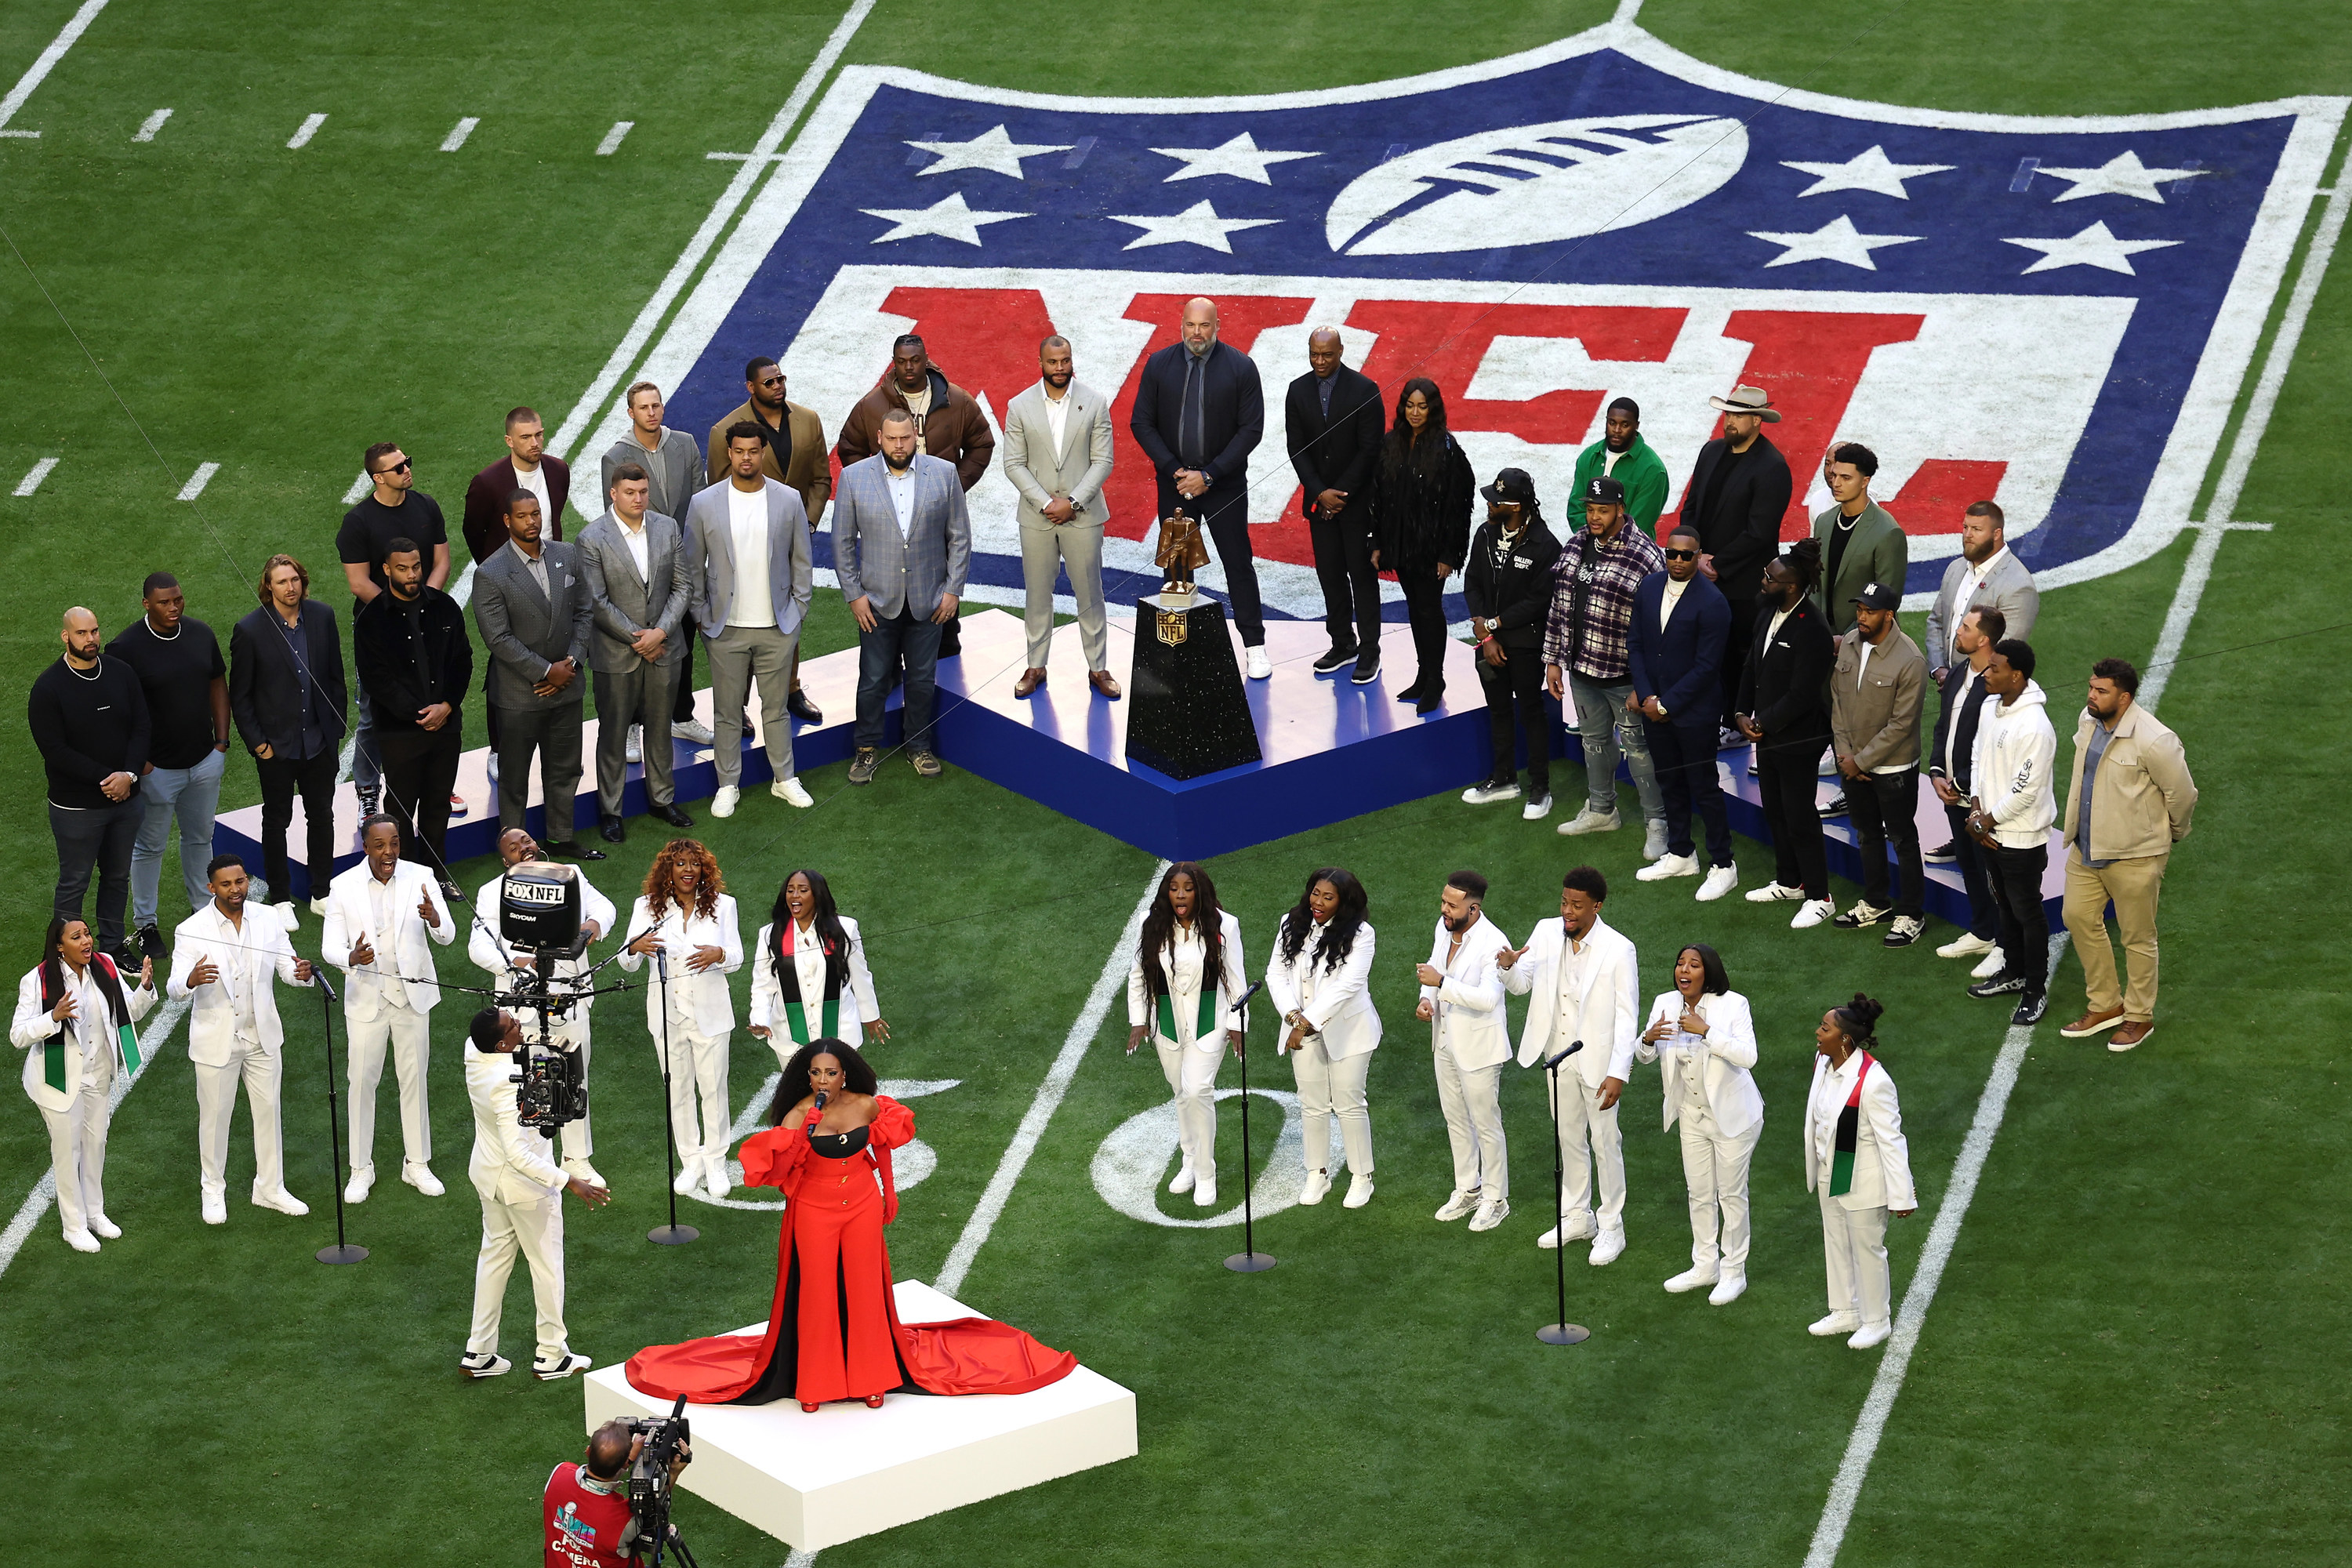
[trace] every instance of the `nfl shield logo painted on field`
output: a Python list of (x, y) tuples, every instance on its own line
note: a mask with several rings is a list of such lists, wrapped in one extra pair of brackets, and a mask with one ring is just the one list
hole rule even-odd
[[(1255, 99), (1091, 100), (1002, 92), (891, 68), (852, 68), (838, 79), (654, 352), (643, 374), (670, 390), (674, 423), (698, 433), (742, 399), (743, 362), (771, 353), (832, 438), (907, 331), (995, 418), (1036, 378), (1037, 340), (1055, 331), (1073, 340), (1078, 378), (1111, 398), (1116, 446), (1104, 560), (1114, 603), (1152, 580), (1153, 477), (1126, 427), (1144, 359), (1172, 341), (1187, 297), (1216, 299), (1223, 341), (1255, 358), (1265, 384), (1268, 427), (1251, 464), (1253, 538), (1270, 612), (1319, 617), (1322, 603), (1281, 424), (1284, 387), (1305, 371), (1307, 333), (1328, 323), (1391, 403), (1407, 376), (1431, 377), (1481, 479), (1509, 465), (1529, 471), (1557, 530), (1575, 524), (1570, 475), (1613, 396), (1635, 398), (1679, 509), (1694, 457), (1719, 425), (1706, 400), (1743, 382), (1765, 386), (1785, 417), (1768, 430), (1797, 479), (1784, 538), (1830, 501), (1819, 470), (1833, 439), (1864, 443), (1881, 460), (1873, 492), (1910, 536), (1913, 605), (1938, 582), (1969, 502), (1998, 500), (2012, 547), (2047, 587), (2104, 575), (2160, 550), (2188, 521), (2342, 119), (2345, 100), (2310, 99), (2160, 116), (2040, 119), (1892, 108), (1787, 90), (1706, 67), (1632, 27), (1609, 26), (1520, 57), (1394, 83)], [(1014, 490), (998, 468), (971, 490), (976, 597), (1021, 585)], [(623, 427), (616, 409), (583, 449), (599, 452)]]

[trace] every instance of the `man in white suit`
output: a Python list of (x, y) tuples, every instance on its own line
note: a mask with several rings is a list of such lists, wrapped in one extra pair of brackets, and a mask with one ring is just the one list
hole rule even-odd
[(1430, 1023), (1438, 1090), (1454, 1160), (1454, 1192), (1434, 1217), (1448, 1222), (1470, 1214), (1473, 1231), (1491, 1230), (1509, 1215), (1507, 1147), (1499, 1103), (1499, 1073), (1510, 1055), (1503, 982), (1496, 966), (1497, 955), (1510, 951), (1507, 936), (1482, 914), (1487, 879), (1474, 870), (1459, 870), (1450, 875), (1441, 898), (1441, 913), (1430, 959), (1418, 967), (1421, 994), (1415, 1016)]
[[(505, 869), (480, 888), (474, 905), (477, 916), (468, 941), (468, 957), (492, 976), (493, 984), (511, 990), (525, 979), (522, 966), (529, 955), (507, 943), (497, 928), (503, 901)], [(560, 1134), (563, 1171), (593, 1187), (608, 1184), (590, 1163), (593, 1144), (589, 1113), (562, 1125)], [(577, 1050), (583, 1088), (589, 1070), (593, 998), (582, 998), (550, 1022), (551, 1042)], [(582, 925), (592, 944), (612, 930), (617, 915), (614, 905), (583, 874), (575, 879), (583, 895)], [(497, 847), (505, 868), (541, 858), (538, 846), (525, 829), (514, 828), (502, 833)], [(550, 979), (551, 990), (569, 993), (581, 989), (583, 973), (593, 965), (584, 956), (580, 960), (559, 960)]]
[(2008, 637), (2028, 640), (2038, 612), (2039, 594), (2029, 569), (2006, 549), (2003, 510), (1992, 500), (1979, 500), (1967, 507), (1961, 536), (1961, 554), (1948, 563), (1928, 616), (1922, 648), (1932, 679), (1940, 685), (1948, 668), (1965, 659), (1953, 644), (1961, 621), (1970, 608), (1981, 605), (2000, 610)]
[(1112, 471), (1112, 432), (1107, 399), (1074, 379), (1073, 353), (1067, 339), (1054, 334), (1040, 345), (1040, 382), (1013, 399), (1003, 420), (1004, 471), (1020, 494), (1018, 518), (1024, 583), (1028, 665), (1014, 689), (1016, 698), (1028, 698), (1044, 686), (1053, 626), (1053, 596), (1057, 573), (1066, 565), (1091, 684), (1106, 698), (1118, 699), (1120, 688), (1107, 668), (1107, 628), (1101, 564), (1104, 516), (1102, 491)]
[[(1617, 1105), (1630, 1074), (1640, 1023), (1634, 945), (1601, 919), (1608, 884), (1593, 867), (1578, 867), (1564, 876), (1560, 921), (1540, 924), (1524, 949), (1497, 956), (1502, 985), (1515, 994), (1532, 995), (1517, 1058), (1524, 1068), (1549, 1059), (1579, 1040), (1583, 1047), (1570, 1058), (1556, 1128), (1563, 1171), (1560, 1225), (1538, 1238), (1538, 1247), (1553, 1248), (1573, 1240), (1592, 1239), (1589, 1263), (1604, 1267), (1623, 1253), (1624, 1171)], [(1592, 1202), (1596, 1165), (1600, 1200), (1597, 1214)]]
[(590, 1358), (570, 1351), (564, 1316), (562, 1194), (567, 1190), (593, 1209), (610, 1200), (608, 1189), (568, 1174), (554, 1164), (545, 1133), (520, 1123), (512, 1055), (522, 1046), (522, 1028), (512, 1014), (485, 1008), (473, 1019), (465, 1055), (466, 1079), (477, 1132), (467, 1173), (483, 1205), (484, 1231), (478, 1263), (472, 1326), (460, 1370), (470, 1378), (499, 1376), (512, 1363), (497, 1353), (505, 1292), (518, 1252), (524, 1257), (530, 1273), (536, 1313), (535, 1375), (544, 1382), (564, 1378), (592, 1366)]
[(379, 813), (361, 824), (362, 862), (333, 877), (321, 938), (321, 958), (343, 970), (350, 1102), (350, 1175), (344, 1200), (363, 1203), (376, 1179), (373, 1160), (377, 1092), (388, 1044), (394, 1058), (400, 1099), (404, 1156), (401, 1179), (430, 1198), (446, 1191), (431, 1170), (432, 1142), (427, 1090), (429, 1015), (440, 994), (430, 946), (452, 942), (456, 928), (440, 894), (437, 876), (425, 866), (401, 859), (400, 822)]
[(1817, 1056), (1807, 1103), (1803, 1143), (1807, 1189), (1819, 1194), (1824, 1234), (1829, 1314), (1809, 1327), (1817, 1338), (1849, 1334), (1848, 1346), (1861, 1351), (1884, 1342), (1891, 1334), (1891, 1275), (1884, 1239), (1888, 1215), (1908, 1216), (1917, 1206), (1895, 1087), (1884, 1068), (1870, 1053), (1881, 1004), (1859, 994), (1853, 1003), (1827, 1013), (1816, 1030)]
[(293, 952), (282, 918), (271, 910), (247, 919), (248, 875), (240, 856), (223, 853), (207, 863), (207, 886), (213, 900), (177, 927), (173, 940), (173, 965), (165, 988), (172, 998), (190, 1000), (189, 1048), (199, 1103), (200, 1198), (205, 1224), (226, 1223), (226, 1168), (236, 1090), (243, 1082), (254, 1134), (257, 1166), (251, 1202), (297, 1217), (310, 1212), (284, 1185), (279, 1112), (283, 1033), (275, 1001), (273, 980), (308, 986), (312, 981), (311, 964)]

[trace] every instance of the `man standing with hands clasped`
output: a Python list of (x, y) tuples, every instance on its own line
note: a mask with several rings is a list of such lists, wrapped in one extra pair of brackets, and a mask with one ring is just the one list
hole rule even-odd
[(942, 770), (932, 746), (937, 669), (944, 628), (954, 619), (970, 565), (971, 533), (963, 489), (953, 464), (919, 450), (915, 416), (896, 407), (881, 419), (879, 452), (843, 470), (834, 531), (835, 568), (844, 595), (861, 632), (854, 757), (847, 776), (853, 785), (870, 784), (878, 766), (886, 699), (894, 677), (904, 679), (902, 746), (919, 777), (938, 778)]
[(2031, 645), (2014, 638), (1999, 641), (1982, 674), (1990, 704), (1980, 712), (1971, 776), (1974, 791), (1965, 829), (1986, 856), (1985, 876), (2000, 917), (2000, 948), (2005, 961), (2001, 972), (1969, 988), (1971, 996), (1985, 997), (2019, 993), (2012, 1026), (2038, 1024), (2046, 1008), (2048, 928), (2042, 890), (2049, 830), (2055, 817), (2053, 773), (2056, 742), (2042, 689), (2031, 679), (2035, 661)]
[(1372, 486), (1381, 456), (1385, 422), (1378, 384), (1343, 363), (1343, 342), (1337, 328), (1326, 325), (1313, 330), (1307, 342), (1309, 371), (1291, 383), (1286, 396), (1286, 439), (1293, 467), (1302, 487), (1315, 565), (1326, 607), (1325, 622), (1332, 646), (1313, 666), (1317, 674), (1334, 674), (1352, 662), (1378, 668), (1382, 607), (1377, 569), (1372, 563)]
[(212, 852), (216, 805), (231, 729), (226, 665), (211, 627), (184, 615), (184, 592), (172, 574), (160, 572), (149, 575), (143, 588), (143, 616), (117, 637), (106, 650), (131, 667), (141, 683), (151, 721), (150, 754), (139, 794), (143, 814), (130, 862), (133, 926), (142, 954), (160, 958), (163, 947), (158, 925), (163, 857), (175, 819), (179, 829), (184, 885), (192, 910), (207, 900), (201, 868)]
[(1483, 900), (1489, 885), (1482, 874), (1467, 869), (1452, 873), (1441, 896), (1440, 917), (1430, 958), (1416, 969), (1422, 990), (1415, 1017), (1431, 1024), (1437, 1085), (1454, 1163), (1454, 1192), (1433, 1217), (1446, 1223), (1472, 1215), (1471, 1230), (1489, 1231), (1509, 1215), (1507, 1143), (1499, 1101), (1500, 1071), (1510, 1054), (1503, 983), (1496, 963), (1510, 948), (1506, 935), (1483, 915)]
[(691, 587), (679, 522), (649, 506), (651, 475), (645, 466), (628, 462), (614, 468), (609, 488), (611, 509), (588, 525), (578, 541), (593, 608), (592, 679), (600, 721), (596, 763), (600, 835), (612, 843), (625, 838), (621, 813), (631, 736), (641, 732), (645, 791), (650, 815), (675, 826), (691, 826), (691, 818), (675, 806), (671, 733), (672, 686), (679, 674)]
[(59, 866), (52, 905), (57, 914), (79, 919), (93, 868), (99, 878), (97, 932), (100, 946), (122, 968), (135, 967), (124, 945), (124, 921), (134, 843), (144, 816), (139, 781), (148, 763), (152, 722), (139, 679), (130, 664), (103, 657), (97, 616), (84, 606), (67, 610), (60, 629), (65, 654), (33, 682), (28, 701), (28, 728), (42, 757), (47, 775), (48, 811)]
[[(1895, 624), (1901, 597), (1898, 586), (1873, 580), (1854, 595), (1855, 625), (1840, 637), (1831, 679), (1832, 745), (1838, 769), (1844, 781), (1864, 870), (1864, 894), (1847, 912), (1835, 916), (1832, 924), (1844, 930), (1868, 927), (1895, 917), (1882, 945), (1903, 948), (1916, 941), (1924, 927), (1924, 874), (1916, 815), (1920, 732), (1926, 682), (1926, 663), (1917, 647)], [(1899, 861), (1900, 883), (1891, 904), (1887, 890), (1887, 849), (1891, 837)]]
[(604, 852), (579, 845), (573, 838), (574, 808), (582, 765), (583, 715), (582, 668), (586, 658), (593, 612), (576, 546), (542, 539), (541, 505), (531, 491), (516, 489), (507, 501), (508, 546), (481, 563), (477, 572), (472, 604), (474, 617), (490, 658), (489, 700), (498, 722), (494, 749), (499, 762), (499, 814), (503, 828), (522, 826), (533, 754), (540, 757), (548, 851), (582, 859), (603, 860)]
[(1018, 520), (1025, 593), (1024, 611), (1027, 664), (1014, 689), (1015, 698), (1028, 698), (1045, 686), (1053, 626), (1053, 592), (1057, 573), (1067, 567), (1090, 683), (1099, 694), (1115, 700), (1121, 692), (1107, 664), (1107, 626), (1101, 563), (1104, 515), (1101, 492), (1112, 471), (1113, 447), (1108, 400), (1075, 379), (1072, 346), (1065, 337), (1051, 335), (1040, 343), (1040, 381), (1012, 400), (1004, 420), (1004, 471), (1020, 495)]

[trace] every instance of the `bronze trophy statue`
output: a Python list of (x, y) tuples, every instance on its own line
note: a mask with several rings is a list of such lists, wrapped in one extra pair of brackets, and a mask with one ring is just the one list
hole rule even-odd
[(1192, 573), (1211, 561), (1199, 521), (1189, 517), (1180, 506), (1171, 517), (1161, 521), (1155, 563), (1164, 572), (1162, 595), (1178, 599), (1189, 599), (1196, 592)]

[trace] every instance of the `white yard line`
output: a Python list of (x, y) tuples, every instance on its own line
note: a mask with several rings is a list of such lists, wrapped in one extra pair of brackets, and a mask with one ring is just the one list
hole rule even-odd
[[(106, 6), (108, 0), (87, 0), (0, 103), (0, 127), (5, 127), (14, 115)], [(0, 129), (0, 137), (38, 138), (40, 132)]]
[(652, 334), (761, 177), (772, 166), (772, 155), (875, 5), (875, 0), (854, 0), (755, 145), (752, 157), (742, 164), (669, 271), (556, 434), (549, 449), (578, 458), (573, 448), (590, 433), (606, 404), (639, 358)]
[(479, 117), (464, 117), (458, 121), (441, 144), (439, 150), (444, 153), (454, 153), (459, 150), (480, 122)]
[(175, 111), (169, 108), (155, 110), (142, 123), (139, 131), (132, 139), (136, 142), (152, 142), (160, 131)]
[(2352, 185), (2339, 171), (2268, 354), (2207, 512), (2209, 521), (2231, 522), (2253, 460), (2273, 414), (2321, 285), (2345, 226), (2347, 206), (2352, 205)]
[(609, 156), (614, 153), (634, 126), (634, 121), (621, 121), (615, 122), (596, 148), (596, 155)]
[(221, 463), (208, 461), (200, 465), (191, 475), (175, 498), (181, 501), (194, 501), (200, 497), (210, 481), (221, 468)]
[(362, 471), (357, 475), (342, 499), (342, 504), (347, 507), (356, 505), (373, 488), (369, 476)]
[(13, 493), (16, 498), (29, 497), (37, 491), (48, 475), (58, 464), (60, 458), (50, 457), (38, 459), (20, 480)]
[(297, 132), (286, 144), (289, 150), (299, 150), (310, 142), (328, 118), (327, 113), (320, 112), (309, 115)]

